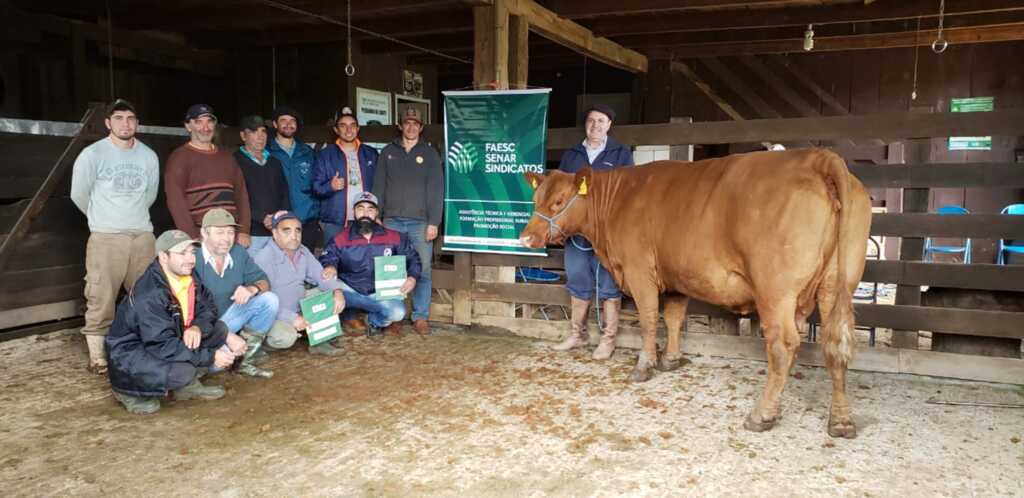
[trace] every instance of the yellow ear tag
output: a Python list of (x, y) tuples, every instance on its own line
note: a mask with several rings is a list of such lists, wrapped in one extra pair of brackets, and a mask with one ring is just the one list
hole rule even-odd
[(586, 181), (586, 180), (585, 176), (579, 186), (578, 194), (581, 195), (587, 195), (588, 189)]
[(533, 189), (535, 189), (538, 187), (538, 183), (536, 179), (532, 179), (531, 184)]

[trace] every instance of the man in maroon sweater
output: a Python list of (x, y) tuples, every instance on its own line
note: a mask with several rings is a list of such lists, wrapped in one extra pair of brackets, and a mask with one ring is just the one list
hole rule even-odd
[(251, 216), (249, 198), (242, 172), (230, 153), (219, 150), (213, 142), (217, 119), (209, 105), (195, 104), (187, 110), (184, 126), (190, 134), (190, 141), (173, 151), (168, 159), (164, 178), (167, 204), (176, 228), (187, 233), (194, 238), (198, 238), (203, 217), (209, 209), (220, 208), (228, 210), (240, 225), (237, 235), (237, 242), (247, 248), (250, 244)]

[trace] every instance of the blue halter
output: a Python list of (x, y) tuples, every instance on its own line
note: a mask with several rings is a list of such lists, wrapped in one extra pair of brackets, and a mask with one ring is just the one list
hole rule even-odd
[(538, 211), (534, 211), (534, 215), (535, 215), (549, 223), (549, 237), (553, 236), (557, 232), (566, 237), (570, 236), (560, 228), (556, 221), (566, 213), (568, 209), (572, 206), (579, 196), (577, 193), (558, 213), (551, 216), (550, 217), (543, 214)]

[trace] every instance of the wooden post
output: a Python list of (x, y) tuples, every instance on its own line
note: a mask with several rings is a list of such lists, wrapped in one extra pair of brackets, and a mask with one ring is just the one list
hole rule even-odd
[(524, 89), (528, 86), (528, 63), (529, 49), (528, 45), (529, 33), (529, 23), (526, 17), (518, 15), (509, 16), (508, 72), (509, 88)]
[(453, 293), (453, 323), (460, 325), (470, 325), (472, 322), (472, 312), (471, 289), (473, 281), (473, 270), (470, 253), (456, 253), (454, 258), (455, 286)]
[[(929, 188), (904, 188), (902, 196), (902, 213), (924, 213), (928, 212)], [(930, 140), (908, 140), (904, 147), (904, 162), (918, 164), (928, 162), (930, 155)], [(903, 237), (900, 244), (900, 261), (921, 261), (923, 254), (924, 238)], [(898, 285), (894, 304), (901, 305), (920, 305), (921, 301), (920, 285)], [(893, 329), (892, 347), (918, 349), (918, 330), (897, 330)]]
[[(74, 106), (78, 109), (87, 108), (90, 95), (90, 82), (86, 54), (85, 38), (79, 25), (73, 23), (71, 33), (72, 71), (74, 79)], [(117, 96), (112, 96), (112, 100), (117, 98)]]

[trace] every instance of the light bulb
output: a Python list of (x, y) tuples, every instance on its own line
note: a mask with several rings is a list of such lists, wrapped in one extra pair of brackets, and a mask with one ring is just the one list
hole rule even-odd
[(807, 29), (804, 34), (803, 50), (807, 51), (811, 51), (814, 46), (814, 42), (813, 38), (814, 36), (813, 25), (809, 24)]

